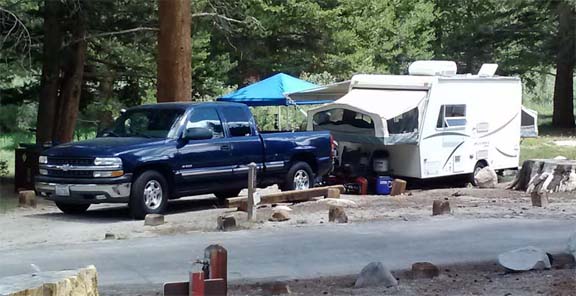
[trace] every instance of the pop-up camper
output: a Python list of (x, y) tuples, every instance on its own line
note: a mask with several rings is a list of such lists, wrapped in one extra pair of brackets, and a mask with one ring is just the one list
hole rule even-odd
[[(497, 64), (486, 64), (477, 75), (456, 75), (456, 63), (444, 61), (417, 61), (410, 66), (408, 75), (355, 75), (351, 80), (346, 93), (332, 103), (323, 105), (308, 112), (307, 130), (330, 130), (338, 144), (339, 165), (352, 167), (358, 176), (369, 170), (377, 155), (387, 157), (389, 162), (384, 169), (391, 175), (425, 179), (429, 178), (472, 173), (487, 165), (499, 170), (518, 167), (521, 133), (527, 136), (537, 136), (536, 113), (522, 107), (522, 85), (519, 78), (494, 76)], [(315, 90), (326, 100), (327, 94), (332, 93), (329, 86), (319, 89), (289, 95), (292, 99), (301, 100), (315, 97)], [(342, 82), (335, 87), (342, 89)]]

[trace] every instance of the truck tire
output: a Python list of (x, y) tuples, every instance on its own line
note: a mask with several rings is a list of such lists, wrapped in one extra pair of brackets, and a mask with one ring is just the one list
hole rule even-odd
[(305, 162), (299, 161), (301, 162), (295, 162), (290, 168), (286, 176), (285, 181), (281, 188), (283, 191), (296, 190), (303, 190), (308, 189), (314, 187), (314, 175), (312, 170), (309, 164)]
[(90, 204), (74, 204), (62, 202), (55, 202), (56, 206), (64, 213), (67, 214), (76, 215), (84, 213), (90, 206)]
[(228, 198), (237, 197), (239, 194), (241, 190), (239, 189), (235, 189), (233, 190), (228, 190), (224, 191), (216, 192), (214, 194), (218, 199), (223, 200), (227, 199)]
[(143, 172), (139, 175), (132, 184), (129, 206), (131, 215), (135, 219), (143, 219), (148, 214), (158, 214), (164, 212), (167, 206), (168, 200), (167, 182), (163, 175), (156, 171), (151, 170)]

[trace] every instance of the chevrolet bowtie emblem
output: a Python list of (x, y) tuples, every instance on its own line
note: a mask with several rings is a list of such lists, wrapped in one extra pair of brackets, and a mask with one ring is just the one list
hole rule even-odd
[(69, 170), (71, 166), (68, 164), (63, 165), (58, 167), (63, 171), (67, 171)]

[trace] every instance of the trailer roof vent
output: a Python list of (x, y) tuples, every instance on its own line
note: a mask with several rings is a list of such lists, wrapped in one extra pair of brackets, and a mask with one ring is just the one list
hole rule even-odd
[(441, 61), (424, 60), (413, 62), (409, 67), (409, 75), (430, 76), (451, 76), (456, 75), (457, 71), (457, 66), (455, 62), (451, 61)]

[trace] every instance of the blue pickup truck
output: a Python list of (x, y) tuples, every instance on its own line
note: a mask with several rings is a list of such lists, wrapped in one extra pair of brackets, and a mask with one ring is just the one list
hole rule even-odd
[(315, 177), (328, 174), (332, 167), (333, 143), (329, 132), (292, 132), (262, 133), (258, 131), (253, 117), (247, 105), (232, 103), (165, 103), (134, 107), (123, 112), (112, 127), (95, 139), (58, 145), (43, 152), (39, 159), (39, 174), (35, 180), (36, 191), (41, 196), (54, 202), (63, 213), (78, 214), (87, 210), (92, 203), (128, 203), (132, 216), (138, 220), (150, 213), (160, 213), (165, 210), (168, 200), (192, 195), (213, 193), (219, 200), (237, 196), (241, 189), (247, 187), (248, 164), (255, 163), (258, 169), (257, 182), (260, 187), (278, 184), (282, 190), (297, 190), (306, 189), (314, 185)]

